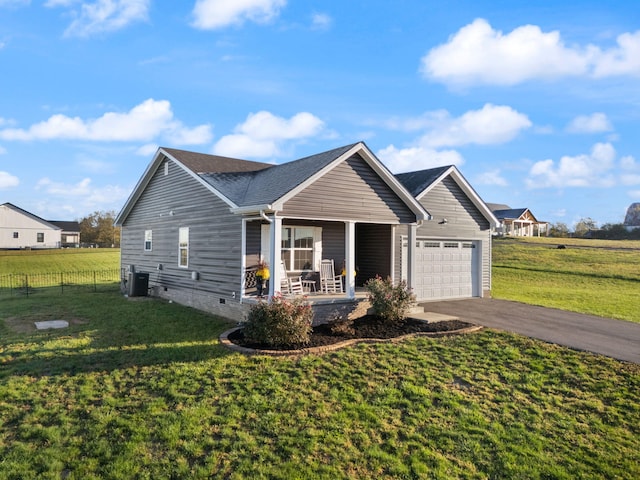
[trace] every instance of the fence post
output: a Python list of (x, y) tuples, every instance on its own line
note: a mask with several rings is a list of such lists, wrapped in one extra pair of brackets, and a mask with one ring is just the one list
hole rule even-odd
[(97, 287), (96, 276), (96, 272), (94, 269), (93, 273), (94, 287), (94, 293), (97, 292)]
[(63, 295), (64, 293), (64, 274), (62, 271), (60, 274), (61, 292)]
[(29, 285), (28, 274), (25, 274), (25, 283), (26, 295), (28, 298), (29, 294)]

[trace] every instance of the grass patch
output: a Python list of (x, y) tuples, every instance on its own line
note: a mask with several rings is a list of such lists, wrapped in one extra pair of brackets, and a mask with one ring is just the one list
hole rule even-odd
[(536, 242), (508, 239), (494, 239), (493, 247), (492, 292), (493, 297), (607, 317), (640, 322), (640, 250), (633, 250), (635, 241), (615, 241), (581, 240), (579, 248), (574, 245), (564, 249), (558, 249), (548, 244), (549, 240), (562, 241), (571, 239), (535, 239)]
[(218, 345), (217, 336), (229, 326), (222, 319), (174, 304), (145, 298), (128, 300), (113, 292), (63, 297), (14, 298), (0, 303), (0, 319), (79, 319), (67, 330), (19, 333), (0, 321), (0, 478), (321, 478), (639, 478), (640, 468), (640, 367), (508, 334), (485, 331), (474, 335), (437, 339), (420, 338), (398, 344), (359, 345), (326, 355), (286, 359), (235, 354)]
[(99, 249), (64, 249), (17, 251), (6, 250), (0, 252), (0, 271), (3, 275), (33, 273), (51, 273), (81, 271), (89, 271), (115, 269), (120, 267), (120, 249), (103, 248)]

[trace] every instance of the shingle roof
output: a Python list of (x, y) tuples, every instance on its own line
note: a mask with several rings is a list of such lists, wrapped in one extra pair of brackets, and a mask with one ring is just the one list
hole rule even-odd
[(292, 190), (326, 166), (352, 148), (356, 143), (297, 160), (278, 165), (247, 161), (183, 151), (172, 149), (163, 149), (200, 176), (205, 181), (239, 207), (272, 203)]
[(521, 217), (527, 210), (527, 208), (518, 208), (514, 209), (495, 210), (493, 211), (494, 215), (499, 219), (517, 219)]
[(50, 223), (59, 227), (64, 231), (67, 232), (80, 232), (80, 224), (76, 221), (57, 221), (49, 220), (49, 224)]
[(442, 174), (448, 170), (452, 166), (443, 166), (419, 171), (397, 174), (395, 176), (411, 194), (415, 197), (421, 193), (437, 180)]
[(243, 160), (227, 157), (207, 154), (171, 148), (162, 147), (162, 149), (193, 171), (198, 174), (217, 172), (215, 173), (228, 172), (244, 172), (255, 171), (273, 166), (273, 164)]

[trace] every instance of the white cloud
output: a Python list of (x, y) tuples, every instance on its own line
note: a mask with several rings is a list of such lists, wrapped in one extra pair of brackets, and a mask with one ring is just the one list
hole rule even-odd
[(180, 121), (174, 119), (170, 101), (149, 99), (124, 113), (108, 112), (96, 119), (85, 120), (78, 117), (70, 117), (60, 114), (53, 115), (45, 121), (33, 125), (27, 129), (13, 128), (0, 129), (0, 139), (24, 141), (62, 139), (73, 139), (99, 141), (149, 141), (161, 136), (168, 138), (177, 144), (200, 144), (212, 141), (211, 125), (202, 125), (192, 128), (185, 127)]
[(596, 78), (621, 75), (627, 75), (640, 76), (640, 31), (633, 33), (625, 33), (617, 37), (617, 47), (607, 51), (601, 52), (595, 65), (593, 70), (593, 74)]
[(525, 114), (520, 113), (508, 106), (497, 106), (490, 104), (485, 104), (482, 109), (467, 112), (460, 117), (452, 118), (445, 112), (441, 114), (436, 125), (420, 139), (420, 144), (429, 147), (456, 146), (471, 144), (477, 144), (484, 145), (505, 143), (516, 137), (521, 130), (531, 127), (532, 123)]
[(327, 14), (321, 13), (314, 13), (312, 16), (312, 28), (316, 30), (326, 30), (330, 28), (333, 22), (332, 17)]
[(457, 152), (453, 150), (438, 151), (430, 148), (418, 147), (414, 147), (399, 149), (391, 145), (375, 153), (392, 172), (397, 173), (422, 170), (440, 166), (451, 165), (461, 166), (464, 162), (463, 157)]
[(566, 46), (558, 31), (544, 32), (536, 25), (521, 26), (506, 34), (493, 28), (485, 19), (477, 19), (470, 24), (465, 26), (449, 38), (448, 42), (433, 48), (421, 60), (421, 71), (426, 78), (452, 85), (490, 84), (497, 85), (513, 85), (535, 79), (553, 79), (576, 76), (589, 76), (597, 78), (620, 75), (640, 75), (640, 32), (621, 34), (617, 39), (617, 47), (605, 50), (590, 44), (586, 46)]
[(508, 182), (501, 174), (500, 169), (496, 169), (491, 171), (485, 172), (477, 176), (474, 183), (480, 185), (508, 186)]
[(213, 153), (220, 155), (234, 157), (267, 158), (280, 155), (284, 142), (300, 140), (314, 136), (320, 133), (325, 127), (324, 122), (317, 117), (307, 112), (301, 112), (288, 119), (276, 116), (266, 110), (249, 114), (245, 122), (235, 127), (233, 134), (223, 136), (214, 146)]
[[(119, 30), (135, 22), (148, 20), (150, 0), (97, 0), (93, 2), (80, 2), (72, 0), (49, 0), (44, 6), (51, 7), (74, 8), (71, 13), (75, 18), (65, 31), (64, 35), (68, 37), (87, 37), (96, 34)], [(79, 3), (79, 10), (74, 6)]]
[(116, 185), (107, 185), (100, 187), (93, 186), (91, 178), (85, 178), (75, 184), (68, 184), (61, 182), (56, 182), (46, 177), (38, 181), (35, 188), (39, 191), (41, 190), (50, 195), (62, 198), (72, 198), (82, 205), (82, 208), (89, 211), (95, 207), (103, 209), (105, 205), (117, 206), (122, 204), (129, 194), (129, 190)]
[(633, 191), (629, 191), (628, 194), (631, 198), (640, 200), (640, 190), (631, 190)]
[(3, 155), (7, 153), (7, 151), (4, 147), (0, 146), (0, 155)]
[(557, 164), (551, 159), (536, 162), (531, 168), (526, 183), (529, 188), (566, 187), (611, 187), (615, 182), (612, 172), (616, 153), (614, 147), (608, 143), (596, 143), (590, 153), (573, 156), (563, 156)]
[(194, 17), (193, 26), (202, 29), (214, 29), (223, 28), (230, 25), (237, 25), (242, 23), (247, 20), (259, 23), (264, 23), (268, 22), (278, 15), (281, 8), (286, 5), (286, 0), (197, 0), (192, 13)]
[(622, 185), (640, 185), (640, 174), (624, 174), (620, 177)]
[(4, 171), (0, 171), (0, 189), (11, 188), (19, 185), (19, 178), (9, 173)]
[(605, 113), (598, 112), (590, 115), (586, 115), (578, 116), (571, 121), (567, 127), (567, 131), (571, 133), (596, 133), (607, 132), (613, 130), (612, 125)]
[(157, 150), (159, 146), (158, 145), (154, 143), (150, 143), (142, 146), (136, 150), (136, 154), (142, 156), (148, 157), (154, 154)]

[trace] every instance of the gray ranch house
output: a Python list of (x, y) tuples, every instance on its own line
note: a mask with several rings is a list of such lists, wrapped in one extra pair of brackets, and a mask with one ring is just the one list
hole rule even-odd
[[(280, 293), (282, 276), (304, 278), (311, 293), (306, 297), (317, 313), (353, 307), (364, 296), (362, 286), (375, 275), (406, 281), (421, 301), (486, 296), (491, 290), (491, 231), (499, 222), (454, 165), (393, 176), (364, 143), (360, 142), (279, 165), (237, 159), (160, 147), (116, 219), (116, 225), (121, 227), (121, 263), (124, 280), (134, 278), (128, 271), (146, 272), (150, 294), (240, 321), (245, 319), (250, 306), (257, 301), (255, 285), (256, 264), (265, 259), (270, 266), (269, 295)], [(355, 273), (344, 277), (344, 293), (326, 295), (318, 292), (318, 270), (322, 259), (332, 259), (338, 276), (342, 270)]]

